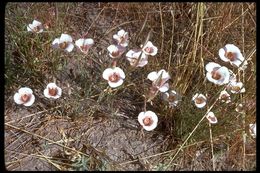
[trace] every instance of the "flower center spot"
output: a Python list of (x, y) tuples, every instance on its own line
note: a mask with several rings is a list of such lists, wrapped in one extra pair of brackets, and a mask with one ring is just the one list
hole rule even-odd
[(213, 70), (211, 73), (213, 79), (218, 80), (221, 78), (221, 74), (218, 72), (216, 71), (218, 70)]
[(223, 94), (221, 97), (222, 100), (228, 100), (229, 96), (227, 94)]
[(33, 28), (34, 33), (35, 32), (38, 32), (40, 30), (40, 26), (37, 26)]
[(65, 49), (68, 45), (68, 43), (66, 42), (62, 42), (64, 43), (60, 43), (59, 46), (61, 49)]
[(234, 61), (235, 59), (236, 58), (234, 53), (230, 52), (226, 52), (225, 55), (230, 61)]
[(153, 120), (149, 117), (145, 117), (143, 120), (143, 122), (145, 126), (149, 126), (153, 124)]
[(119, 43), (121, 43), (125, 42), (125, 39), (122, 35), (119, 39)]
[(49, 94), (49, 95), (54, 96), (56, 96), (58, 92), (57, 88), (48, 88)]
[(233, 90), (237, 92), (241, 91), (240, 90), (240, 87), (238, 86), (233, 86), (232, 89)]
[(197, 97), (195, 100), (196, 105), (197, 104), (201, 104), (206, 101), (205, 99), (201, 97)]
[(216, 120), (216, 117), (212, 116), (208, 116), (208, 120), (209, 119), (213, 122), (217, 121)]
[(153, 48), (151, 47), (146, 47), (145, 50), (147, 53), (152, 53), (153, 52)]
[(24, 94), (21, 96), (21, 100), (24, 102), (28, 102), (30, 100), (31, 94)]
[(114, 57), (115, 57), (119, 55), (119, 51), (117, 50), (118, 51), (114, 51), (110, 54)]
[(173, 102), (176, 101), (176, 96), (174, 95), (170, 95), (168, 99), (169, 102)]
[(114, 82), (118, 82), (120, 79), (120, 75), (116, 73), (113, 73), (113, 74), (109, 76), (109, 81)]
[(81, 46), (80, 47), (82, 51), (87, 51), (89, 49), (88, 45), (83, 45)]

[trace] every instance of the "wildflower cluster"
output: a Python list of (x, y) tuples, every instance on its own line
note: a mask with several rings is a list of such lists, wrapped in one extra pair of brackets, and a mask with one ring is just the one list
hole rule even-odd
[[(33, 93), (32, 89), (31, 89), (27, 87), (23, 87), (19, 89), (17, 93), (15, 93), (14, 98), (15, 103), (20, 104), (18, 105), (31, 106), (35, 101), (35, 97)], [(61, 34), (60, 38), (55, 38), (53, 42), (52, 43), (52, 47), (61, 49), (67, 52), (70, 52), (75, 48), (72, 37), (68, 34)], [(49, 83), (44, 90), (43, 93), (46, 98), (53, 99), (58, 99), (62, 94), (62, 89), (59, 87), (54, 83)], [(77, 40), (76, 39), (75, 44), (80, 51), (85, 54), (87, 54), (90, 48), (94, 43), (94, 40), (90, 38), (81, 38)], [(48, 25), (44, 25), (39, 21), (34, 19), (31, 25), (30, 23), (27, 27), (27, 31), (30, 32), (37, 33), (37, 34), (41, 33), (45, 30), (43, 29), (48, 29)]]
[[(242, 82), (237, 81), (236, 76), (231, 70), (226, 67), (214, 62), (210, 62), (205, 65), (206, 72), (206, 76), (207, 80), (217, 85), (222, 86), (220, 85), (225, 85), (225, 90), (221, 91), (219, 96), (218, 99), (222, 102), (226, 103), (230, 103), (231, 102), (231, 98), (230, 94), (237, 94), (246, 92)], [(232, 44), (227, 44), (224, 48), (219, 49), (219, 55), (220, 59), (231, 64), (233, 66), (237, 68), (241, 67), (245, 69), (247, 65), (247, 61), (246, 61), (238, 47)], [(194, 95), (192, 99), (197, 107), (199, 108), (203, 108), (206, 104), (207, 98), (202, 94), (198, 94), (198, 93)], [(206, 116), (210, 123), (214, 124), (217, 123), (217, 119), (214, 114), (213, 112), (209, 112)], [(230, 93), (229, 95), (228, 90)]]
[[(122, 29), (113, 35), (114, 43), (107, 47), (108, 55), (112, 60), (112, 66), (107, 68), (103, 71), (102, 76), (108, 83), (111, 88), (116, 88), (122, 85), (126, 77), (126, 75), (122, 69), (118, 65), (118, 60), (126, 51), (129, 44), (129, 33)], [(236, 76), (231, 70), (226, 67), (214, 62), (210, 62), (205, 65), (207, 80), (219, 86), (225, 85), (225, 89), (220, 94), (218, 98), (222, 103), (231, 103), (231, 94), (245, 93), (245, 89), (243, 83), (239, 81), (237, 81)], [(148, 74), (147, 77), (152, 83), (151, 84), (146, 102), (151, 102), (156, 97), (158, 93), (162, 93), (162, 98), (169, 103), (169, 107), (176, 107), (181, 99), (181, 95), (174, 90), (170, 90), (169, 79), (171, 78), (169, 73), (164, 69), (157, 71), (153, 71)], [(125, 55), (126, 59), (132, 67), (143, 67), (148, 64), (149, 57), (156, 56), (158, 49), (148, 38), (144, 45), (141, 45), (139, 48), (129, 49)], [(90, 38), (80, 38), (74, 42), (72, 37), (68, 34), (62, 33), (60, 37), (54, 39), (51, 46), (54, 48), (63, 50), (67, 52), (72, 52), (75, 46), (77, 47), (79, 51), (86, 55), (91, 47), (94, 45), (94, 40)], [(221, 60), (232, 65), (240, 70), (246, 69), (248, 63), (243, 56), (239, 48), (232, 44), (228, 44), (221, 48), (218, 53)], [(158, 119), (157, 115), (153, 112), (144, 108), (145, 111), (139, 113), (137, 120), (143, 128), (148, 131), (154, 130), (157, 127)], [(17, 93), (14, 96), (14, 100), (17, 104), (21, 104), (25, 106), (30, 106), (36, 101), (32, 89), (24, 87), (19, 89)], [(54, 83), (49, 83), (44, 90), (43, 93), (46, 98), (53, 99), (60, 98), (63, 90)], [(201, 109), (205, 107), (207, 103), (207, 97), (203, 94), (198, 92), (191, 99), (194, 103), (196, 107)], [(35, 20), (27, 26), (27, 31), (35, 33), (42, 33), (45, 28), (40, 21)], [(217, 118), (213, 112), (207, 112), (206, 117), (210, 123), (214, 124), (218, 122)], [(255, 129), (256, 125), (250, 124), (251, 133), (255, 133)]]

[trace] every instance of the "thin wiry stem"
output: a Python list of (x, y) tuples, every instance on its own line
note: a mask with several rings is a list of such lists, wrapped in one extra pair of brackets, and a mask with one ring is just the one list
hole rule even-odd
[(214, 151), (213, 140), (212, 135), (212, 131), (211, 124), (209, 121), (209, 128), (210, 136), (211, 148), (212, 158), (213, 170), (214, 172), (216, 168), (215, 164)]
[(57, 145), (72, 151), (77, 152), (86, 156), (89, 157), (88, 155), (82, 152), (69, 147), (63, 145), (52, 140), (47, 138), (34, 133), (28, 131), (21, 128), (15, 126), (8, 123), (5, 123), (5, 125), (13, 128), (17, 130), (19, 130), (25, 133), (29, 134), (33, 136), (35, 136), (39, 138), (43, 139)]

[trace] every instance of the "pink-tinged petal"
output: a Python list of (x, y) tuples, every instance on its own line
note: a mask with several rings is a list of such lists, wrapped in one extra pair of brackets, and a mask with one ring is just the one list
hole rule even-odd
[(213, 62), (210, 62), (205, 66), (206, 70), (206, 71), (211, 72), (214, 68), (218, 67), (222, 67), (218, 64)]
[(224, 67), (222, 67), (218, 70), (222, 75), (224, 77), (223, 84), (227, 84), (229, 82), (230, 74), (228, 68), (227, 68), (223, 66)]
[(65, 50), (68, 52), (71, 52), (73, 50), (74, 46), (72, 43), (69, 43), (69, 44)]
[(126, 57), (131, 58), (135, 57), (133, 56), (135, 52), (136, 51), (130, 50), (126, 53)]
[(19, 104), (23, 104), (24, 102), (20, 99), (21, 95), (19, 93), (15, 93), (14, 98), (15, 103)]
[(104, 70), (102, 76), (105, 80), (108, 80), (110, 75), (114, 72), (114, 70), (110, 68), (108, 68)]
[(249, 128), (250, 134), (254, 139), (256, 136), (256, 132), (257, 134), (256, 127), (256, 123), (254, 124), (249, 124)]
[(123, 47), (127, 47), (128, 45), (128, 41), (123, 42), (125, 43), (121, 43), (119, 44)]
[(157, 79), (158, 77), (157, 72), (155, 71), (151, 72), (150, 72), (147, 77), (149, 80), (153, 81)]
[(62, 89), (59, 87), (57, 87), (57, 96), (59, 96), (59, 98), (62, 94)]
[(158, 89), (160, 90), (158, 91), (165, 92), (169, 90), (169, 85), (170, 84), (166, 83)]
[(38, 27), (36, 26), (42, 25), (42, 23), (36, 20), (35, 19), (32, 23), (33, 27)]
[(194, 101), (199, 95), (197, 92), (193, 97), (192, 100)]
[(144, 125), (143, 120), (145, 117), (145, 112), (140, 112), (138, 116), (138, 121), (143, 127)]
[(236, 67), (239, 67), (242, 63), (242, 61), (238, 59), (235, 60), (230, 62), (231, 64), (232, 65)]
[(62, 34), (60, 38), (60, 43), (67, 42), (73, 42), (73, 40), (71, 36), (67, 34)]
[(226, 59), (225, 53), (226, 53), (224, 49), (225, 48), (221, 48), (219, 51), (219, 55), (220, 59), (224, 61), (225, 62), (231, 61), (227, 58)]
[(84, 39), (80, 38), (82, 39), (79, 39), (75, 41), (75, 45), (80, 48), (82, 45), (83, 47)]
[(54, 83), (49, 83), (47, 86), (47, 88), (56, 88), (58, 86)]
[(47, 88), (45, 89), (44, 90), (44, 96), (48, 98), (51, 98), (51, 95), (49, 95), (49, 89)]
[(124, 37), (125, 33), (126, 34), (128, 33), (126, 32), (122, 29), (119, 31), (118, 31), (117, 35), (121, 37)]
[(109, 86), (113, 88), (115, 88), (123, 84), (123, 79), (120, 79), (116, 82), (114, 82), (108, 81)]
[(32, 94), (33, 92), (30, 88), (26, 87), (23, 87), (19, 89), (18, 92), (20, 94)]
[(86, 39), (85, 40), (84, 45), (87, 45), (92, 46), (94, 44), (94, 40), (90, 38)]
[(240, 49), (236, 46), (233, 44), (226, 44), (225, 47), (227, 51), (227, 52), (231, 52), (236, 53), (240, 52)]
[(52, 43), (52, 45), (57, 46), (59, 46), (60, 40), (59, 42), (59, 38), (58, 38), (54, 39), (54, 41)]
[(196, 107), (201, 108), (203, 108), (206, 104), (206, 102), (204, 102), (200, 104), (198, 104), (195, 102)]
[(30, 99), (30, 100), (22, 105), (26, 106), (30, 106), (34, 103), (35, 99), (35, 97), (32, 93)]
[(123, 70), (121, 68), (117, 67), (116, 66), (113, 70), (115, 71), (113, 72), (119, 73), (120, 76), (123, 80), (125, 78), (125, 74)]
[(162, 79), (166, 81), (171, 78), (170, 77), (170, 76), (168, 72), (167, 72), (163, 69), (159, 71), (158, 74), (158, 78), (161, 74), (162, 72)]
[(237, 57), (242, 63), (245, 59), (241, 52), (237, 54)]
[(137, 65), (137, 67), (142, 67), (146, 65), (147, 63), (148, 65), (148, 60), (146, 59), (141, 59)]
[(208, 112), (208, 115), (207, 113), (206, 117), (211, 124), (216, 124), (218, 121), (213, 112)]
[(107, 49), (110, 53), (118, 51), (118, 49), (115, 45), (111, 45), (107, 47)]
[(27, 31), (32, 32), (33, 30), (32, 31), (33, 28), (31, 24), (30, 23), (28, 27), (27, 25)]
[(120, 38), (121, 37), (116, 34), (114, 34), (113, 36), (113, 40), (114, 39), (118, 41)]

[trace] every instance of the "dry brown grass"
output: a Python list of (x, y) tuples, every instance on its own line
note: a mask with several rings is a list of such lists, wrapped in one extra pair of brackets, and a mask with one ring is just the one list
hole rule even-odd
[[(152, 3), (8, 3), (6, 7), (5, 20), (5, 161), (7, 170), (171, 170), (256, 170), (256, 146), (248, 131), (248, 125), (256, 120), (256, 4), (251, 3)], [(126, 72), (126, 78), (122, 87), (114, 89), (109, 88), (106, 81), (102, 79), (102, 72), (113, 63), (108, 55), (107, 48), (112, 42), (112, 35), (122, 28), (130, 33), (130, 42), (128, 49), (137, 48), (142, 44), (151, 30), (150, 40), (158, 47), (158, 55), (149, 58), (149, 62), (144, 68), (131, 68), (123, 53), (117, 65)], [(138, 113), (144, 110), (144, 99), (143, 95), (147, 93), (151, 83), (146, 79), (149, 72), (159, 70), (165, 68), (171, 76), (170, 87), (181, 94), (182, 100), (177, 108), (170, 108), (158, 94), (151, 103), (146, 104), (146, 109), (154, 111), (160, 117), (158, 126), (153, 132), (144, 132), (137, 121)], [(244, 94), (232, 95), (232, 103), (228, 105), (216, 101), (218, 94), (223, 87), (216, 86), (205, 79), (205, 64), (211, 61), (216, 62), (233, 70), (245, 85), (246, 90)], [(51, 42), (62, 33), (69, 33), (75, 40), (86, 35), (96, 41), (87, 56), (79, 52), (65, 53), (51, 48)], [(246, 59), (250, 58), (248, 67), (243, 73), (218, 58), (218, 50), (228, 43), (233, 43), (239, 47)], [(13, 94), (23, 85), (32, 88), (36, 97), (36, 101), (32, 107), (25, 107), (14, 104)], [(43, 96), (43, 89), (53, 80), (64, 90), (61, 98), (51, 102)], [(50, 24), (50, 28), (46, 32), (39, 34), (27, 33), (26, 26), (34, 19)], [(208, 107), (199, 111), (190, 100), (197, 91), (208, 95)], [(220, 121), (215, 125), (210, 125), (204, 117), (205, 113), (211, 109)], [(244, 103), (246, 114), (238, 114), (235, 109), (237, 103)]]

